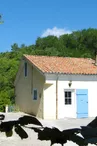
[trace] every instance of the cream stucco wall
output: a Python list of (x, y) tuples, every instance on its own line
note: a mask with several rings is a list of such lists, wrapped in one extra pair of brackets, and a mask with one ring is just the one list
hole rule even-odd
[[(16, 104), (19, 106), (20, 110), (37, 116), (43, 118), (43, 92), (44, 80), (44, 76), (34, 67), (29, 63), (27, 63), (28, 71), (27, 75), (25, 78), (24, 71), (24, 64), (25, 60), (22, 60), (21, 66), (17, 76), (18, 76), (16, 81), (15, 82), (15, 86)], [(33, 100), (33, 89), (37, 89), (38, 94), (38, 98), (37, 100)]]
[(52, 81), (52, 82), (45, 83), (44, 86), (44, 109), (43, 107), (44, 111), (44, 117), (43, 115), (44, 119), (56, 119), (56, 81)]

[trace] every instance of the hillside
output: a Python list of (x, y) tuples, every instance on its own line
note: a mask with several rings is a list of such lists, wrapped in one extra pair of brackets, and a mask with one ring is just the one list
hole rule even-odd
[(58, 38), (55, 36), (50, 36), (42, 38), (37, 38), (36, 43), (29, 46), (25, 46), (23, 43), (21, 46), (17, 46), (19, 45), (15, 43), (10, 47), (12, 48), (10, 52), (5, 52), (0, 53), (0, 111), (3, 111), (6, 104), (14, 104), (14, 82), (20, 60), (23, 54), (43, 55), (53, 56), (76, 57), (82, 57), (93, 58), (94, 60), (97, 50), (97, 29), (89, 28), (90, 29), (86, 29), (78, 31), (72, 32), (71, 34), (67, 34), (63, 35)]

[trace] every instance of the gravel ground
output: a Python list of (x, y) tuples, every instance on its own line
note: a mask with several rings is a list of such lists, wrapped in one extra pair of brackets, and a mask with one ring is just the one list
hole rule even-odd
[[(27, 132), (29, 137), (27, 139), (21, 140), (21, 139), (13, 130), (13, 136), (8, 138), (5, 135), (5, 133), (0, 133), (0, 145), (5, 146), (50, 146), (50, 141), (41, 141), (37, 139), (37, 132), (36, 134), (33, 130), (26, 128), (26, 132)], [(88, 123), (94, 119), (95, 118), (88, 118), (78, 119), (74, 119), (64, 118), (66, 119), (54, 120), (45, 120), (39, 119), (44, 126), (52, 127), (56, 127), (60, 129), (61, 130), (62, 130), (70, 128), (79, 128), (80, 126), (84, 126), (88, 124)], [(20, 117), (25, 115), (25, 114), (20, 112), (18, 113), (4, 113), (5, 115), (5, 120), (14, 120), (19, 118)], [(71, 142), (67, 142), (67, 143), (63, 145), (66, 146), (64, 145), (68, 146), (78, 146), (75, 143)], [(56, 144), (53, 146), (61, 146), (60, 144)], [(91, 146), (90, 143), (89, 146)]]

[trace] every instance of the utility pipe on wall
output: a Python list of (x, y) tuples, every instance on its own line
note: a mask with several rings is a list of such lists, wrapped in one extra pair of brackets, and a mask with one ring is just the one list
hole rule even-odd
[(58, 76), (57, 74), (56, 83), (56, 119), (58, 119)]

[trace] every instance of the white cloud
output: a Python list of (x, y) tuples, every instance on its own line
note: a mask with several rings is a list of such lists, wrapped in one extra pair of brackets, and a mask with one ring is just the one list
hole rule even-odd
[(51, 35), (53, 35), (59, 37), (59, 36), (65, 34), (69, 34), (73, 32), (64, 28), (59, 28), (55, 27), (51, 29), (49, 28), (43, 32), (43, 35), (42, 33), (41, 37), (45, 37)]

